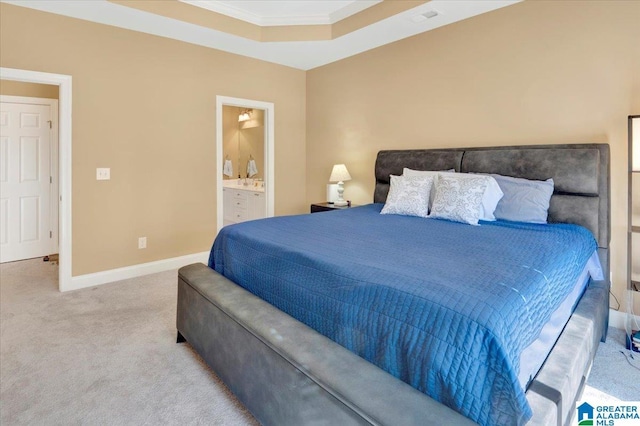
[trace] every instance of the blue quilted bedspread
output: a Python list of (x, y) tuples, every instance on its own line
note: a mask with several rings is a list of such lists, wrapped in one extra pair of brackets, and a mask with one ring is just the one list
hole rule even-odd
[(588, 230), (578, 226), (562, 224), (547, 225), (506, 222), (482, 222), (480, 227), (440, 220), (394, 215), (380, 215), (381, 203), (337, 211), (247, 222), (222, 228), (213, 246), (208, 266), (280, 309), (393, 375), (482, 425), (523, 424), (532, 416), (518, 377), (520, 352), (536, 338), (544, 324), (575, 283), (586, 262), (596, 249), (596, 242)]

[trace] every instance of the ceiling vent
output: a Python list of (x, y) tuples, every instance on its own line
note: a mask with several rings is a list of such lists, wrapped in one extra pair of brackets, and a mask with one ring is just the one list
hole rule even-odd
[(423, 13), (412, 16), (411, 19), (414, 23), (419, 23), (435, 17), (439, 15), (440, 14), (436, 11), (434, 10), (430, 10)]

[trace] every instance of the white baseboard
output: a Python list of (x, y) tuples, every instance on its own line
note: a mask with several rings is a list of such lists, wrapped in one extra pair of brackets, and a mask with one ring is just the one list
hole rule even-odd
[(635, 324), (640, 324), (640, 316), (628, 314), (625, 312), (617, 311), (610, 308), (609, 322), (609, 326), (612, 327), (624, 330), (627, 322), (627, 316), (631, 322), (635, 320)]
[(70, 285), (65, 288), (61, 288), (60, 291), (67, 291), (76, 290), (122, 280), (179, 268), (188, 264), (200, 262), (207, 264), (210, 252), (202, 252), (189, 255), (166, 259), (99, 272), (72, 277)]

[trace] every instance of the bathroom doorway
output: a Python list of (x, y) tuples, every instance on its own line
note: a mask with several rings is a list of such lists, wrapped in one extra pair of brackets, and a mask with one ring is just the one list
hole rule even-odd
[(229, 190), (237, 190), (236, 196), (248, 194), (246, 218), (241, 210), (232, 214), (238, 221), (247, 220), (262, 217), (272, 217), (274, 213), (274, 103), (221, 96), (216, 97), (216, 197), (217, 227), (218, 231), (225, 225), (231, 223), (229, 205), (225, 210), (225, 196), (230, 197)]

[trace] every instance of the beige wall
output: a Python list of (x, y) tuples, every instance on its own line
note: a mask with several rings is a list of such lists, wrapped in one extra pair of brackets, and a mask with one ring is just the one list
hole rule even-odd
[(620, 2), (527, 1), (375, 49), (307, 72), (307, 202), (322, 201), (332, 164), (345, 162), (354, 180), (345, 183), (345, 197), (359, 203), (371, 202), (374, 184), (373, 168), (376, 154), (379, 149), (451, 147), (600, 142), (610, 143), (612, 159), (612, 264), (614, 293), (624, 306), (626, 282), (627, 170), (627, 115), (640, 113), (640, 1)]
[(22, 96), (29, 97), (54, 99), (58, 99), (59, 95), (58, 86), (51, 85), (30, 83), (7, 80), (0, 80), (0, 95)]
[[(32, 10), (2, 3), (0, 7), (0, 66), (71, 75), (73, 79), (73, 109), (72, 256), (74, 276), (209, 250), (216, 233), (215, 178), (216, 163), (215, 150), (215, 116), (216, 94), (275, 103), (275, 214), (305, 212), (305, 72), (294, 69), (177, 41)], [(111, 181), (96, 182), (95, 167), (111, 167)], [(148, 237), (148, 249), (137, 250), (137, 239), (140, 235)]]

